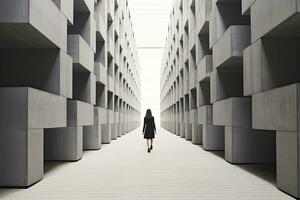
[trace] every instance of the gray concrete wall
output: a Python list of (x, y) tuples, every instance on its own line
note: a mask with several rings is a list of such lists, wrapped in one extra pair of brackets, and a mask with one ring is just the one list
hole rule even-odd
[[(161, 126), (171, 132), (175, 131), (177, 135), (188, 139), (192, 132), (192, 143), (201, 144), (195, 140), (198, 133), (202, 133), (202, 147), (206, 150), (225, 150), (225, 160), (233, 164), (250, 163), (277, 163), (277, 187), (295, 197), (300, 197), (299, 160), (299, 143), (297, 139), (299, 132), (299, 67), (299, 40), (300, 28), (299, 0), (205, 0), (185, 1), (175, 0), (170, 15), (170, 21), (161, 70)], [(196, 100), (194, 100), (193, 95), (196, 81)], [(193, 114), (195, 107), (198, 111), (197, 115)], [(185, 102), (188, 97), (190, 101), (189, 105)], [(193, 73), (196, 67), (197, 77)], [(191, 121), (192, 128), (186, 122)], [(174, 60), (179, 61), (174, 65)]]
[[(140, 69), (133, 31), (131, 25), (129, 7), (124, 1), (119, 1), (116, 11), (114, 1), (106, 0), (26, 0), (22, 1), (14, 0), (2, 0), (0, 4), (0, 120), (0, 158), (1, 162), (0, 173), (0, 186), (19, 187), (27, 187), (37, 182), (43, 178), (44, 160), (53, 161), (77, 161), (82, 158), (83, 150), (100, 150), (102, 143), (108, 143), (112, 138), (112, 134), (119, 136), (124, 135), (140, 126)], [(122, 45), (122, 54), (118, 49)], [(115, 33), (119, 39), (115, 41)]]

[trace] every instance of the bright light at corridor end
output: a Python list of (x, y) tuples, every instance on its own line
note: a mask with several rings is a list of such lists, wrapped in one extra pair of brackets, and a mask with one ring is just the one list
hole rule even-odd
[(144, 116), (147, 108), (151, 108), (156, 119), (156, 123), (158, 124), (160, 120), (160, 70), (163, 53), (163, 48), (165, 44), (167, 33), (167, 29), (170, 18), (170, 11), (173, 4), (173, 0), (128, 0), (129, 6), (130, 7), (132, 20), (139, 57), (141, 70), (142, 111), (142, 119)]

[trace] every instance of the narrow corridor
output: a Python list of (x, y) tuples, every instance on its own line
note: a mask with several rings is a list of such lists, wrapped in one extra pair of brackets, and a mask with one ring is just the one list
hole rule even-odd
[(149, 154), (146, 151), (145, 141), (142, 138), (141, 130), (137, 129), (131, 133), (113, 142), (109, 145), (105, 145), (100, 151), (90, 151), (84, 152), (83, 159), (78, 162), (73, 162), (63, 163), (55, 162), (46, 164), (45, 171), (45, 176), (43, 180), (27, 189), (0, 189), (0, 199), (7, 199), (38, 200), (45, 199), (49, 200), (54, 199), (86, 199), (109, 200), (118, 199), (131, 200), (156, 199), (160, 200), (169, 199), (171, 200), (198, 199), (228, 199), (232, 200), (251, 199), (275, 200), (280, 199), (293, 199), (279, 190), (275, 187), (275, 171), (273, 176), (271, 171), (261, 167), (244, 165), (240, 166), (232, 165), (226, 162), (219, 153), (205, 152), (200, 146), (193, 145), (189, 142), (162, 129), (159, 130), (154, 146), (154, 150)]

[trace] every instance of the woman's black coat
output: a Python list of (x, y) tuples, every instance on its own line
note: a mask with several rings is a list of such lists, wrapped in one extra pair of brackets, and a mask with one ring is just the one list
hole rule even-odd
[(144, 138), (147, 139), (151, 139), (155, 138), (155, 132), (153, 131), (156, 131), (155, 123), (154, 118), (155, 117), (147, 118), (145, 116), (144, 121), (143, 130), (144, 134)]

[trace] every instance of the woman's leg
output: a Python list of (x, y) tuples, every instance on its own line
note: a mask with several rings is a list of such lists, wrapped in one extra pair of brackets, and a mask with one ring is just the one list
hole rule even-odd
[(149, 149), (149, 139), (146, 140), (146, 141), (148, 149)]
[(152, 151), (153, 147), (153, 139), (150, 139), (150, 148)]

